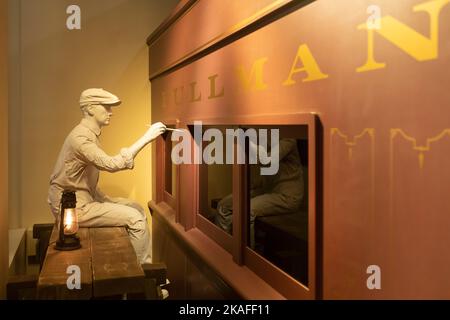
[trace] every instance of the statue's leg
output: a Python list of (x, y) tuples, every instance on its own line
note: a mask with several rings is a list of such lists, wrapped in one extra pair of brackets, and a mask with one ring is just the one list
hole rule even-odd
[(94, 202), (85, 205), (81, 209), (81, 213), (79, 217), (79, 223), (81, 227), (95, 227), (118, 226), (126, 226), (132, 244), (135, 250), (140, 263), (151, 263), (151, 236), (145, 215), (145, 214), (134, 208), (126, 205), (106, 202), (102, 203)]
[(217, 209), (218, 215), (217, 213), (215, 224), (219, 226), (228, 233), (231, 234), (232, 222), (233, 204), (233, 200), (232, 195), (228, 195), (219, 202)]

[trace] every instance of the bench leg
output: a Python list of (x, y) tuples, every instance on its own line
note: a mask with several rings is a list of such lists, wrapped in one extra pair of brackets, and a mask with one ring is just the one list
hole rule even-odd
[(151, 264), (143, 264), (142, 267), (144, 271), (145, 275), (145, 295), (146, 299), (153, 300), (160, 300), (164, 299), (169, 295), (166, 289), (164, 293), (160, 286), (167, 284), (166, 283), (167, 266), (163, 263), (153, 263)]
[(38, 279), (38, 275), (21, 275), (17, 276), (10, 276), (8, 280), (7, 287), (7, 300), (20, 300), (25, 299), (30, 300), (36, 298), (36, 291)]

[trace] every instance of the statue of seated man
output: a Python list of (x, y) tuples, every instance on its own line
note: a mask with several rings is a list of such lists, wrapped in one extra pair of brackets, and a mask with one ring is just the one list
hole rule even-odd
[(133, 168), (136, 155), (149, 143), (165, 132), (166, 126), (159, 122), (152, 125), (141, 138), (132, 145), (126, 148), (122, 148), (117, 155), (111, 156), (105, 153), (100, 147), (99, 138), (103, 127), (109, 125), (113, 107), (121, 104), (120, 98), (107, 91), (99, 88), (93, 88), (83, 91), (79, 100), (83, 118), (80, 122), (67, 136), (60, 152), (50, 179), (50, 185), (48, 193), (48, 202), (55, 217), (58, 217), (62, 190), (69, 189), (76, 191), (79, 227), (103, 227), (122, 226), (126, 227), (140, 263), (151, 263), (151, 237), (144, 209), (138, 204), (130, 200), (122, 198), (110, 198), (98, 189), (99, 170), (114, 172)]

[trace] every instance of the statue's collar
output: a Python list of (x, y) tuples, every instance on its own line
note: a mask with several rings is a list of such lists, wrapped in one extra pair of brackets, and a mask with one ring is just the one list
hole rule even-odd
[(93, 132), (96, 136), (100, 136), (101, 132), (101, 129), (97, 126), (96, 126), (87, 120), (86, 119), (82, 119), (80, 124), (84, 126)]

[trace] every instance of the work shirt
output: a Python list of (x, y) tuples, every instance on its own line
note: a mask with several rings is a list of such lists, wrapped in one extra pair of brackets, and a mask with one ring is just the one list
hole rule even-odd
[(54, 216), (58, 213), (62, 190), (69, 189), (76, 191), (77, 203), (77, 208), (82, 208), (85, 204), (97, 201), (104, 202), (105, 195), (100, 192), (97, 187), (99, 175), (99, 170), (104, 170), (110, 172), (114, 172), (126, 169), (132, 169), (134, 165), (134, 161), (132, 155), (127, 148), (123, 148), (118, 155), (112, 156), (107, 155), (100, 147), (99, 137), (101, 132), (99, 128), (92, 126), (87, 120), (83, 119), (80, 124), (75, 127), (67, 137), (63, 145), (59, 155), (53, 172), (50, 178), (50, 185), (48, 197), (48, 201), (52, 209)]

